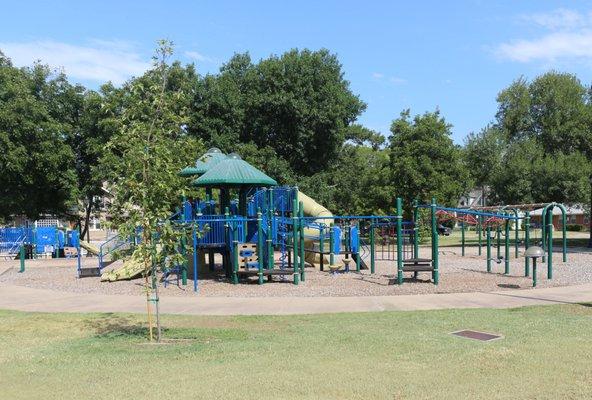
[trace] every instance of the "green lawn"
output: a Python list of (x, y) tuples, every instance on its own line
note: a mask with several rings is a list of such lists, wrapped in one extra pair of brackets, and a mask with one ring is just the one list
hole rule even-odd
[[(592, 308), (588, 305), (557, 305), (506, 310), (460, 310), (269, 317), (165, 317), (166, 338), (179, 340), (171, 344), (155, 345), (146, 344), (142, 316), (105, 314), (44, 314), (0, 311), (0, 397), (4, 399), (279, 399), (305, 398), (328, 399), (404, 399), (408, 398), (459, 399), (530, 399), (589, 398), (592, 391)], [(485, 343), (450, 336), (448, 332), (469, 328), (504, 334), (503, 340)], [(268, 301), (291, 301), (285, 298)]]

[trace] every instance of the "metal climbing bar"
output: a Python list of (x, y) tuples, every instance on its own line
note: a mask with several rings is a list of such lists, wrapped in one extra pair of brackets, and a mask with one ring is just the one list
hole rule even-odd
[[(459, 214), (463, 214), (480, 216), (485, 217), (493, 217), (500, 218), (506, 220), (516, 220), (521, 218), (505, 214), (484, 212), (476, 211), (468, 209), (454, 208), (445, 207), (439, 206), (435, 206), (435, 210), (441, 210), (451, 212), (455, 212)], [(429, 204), (423, 204), (416, 207), (421, 208), (430, 208), (433, 206)]]

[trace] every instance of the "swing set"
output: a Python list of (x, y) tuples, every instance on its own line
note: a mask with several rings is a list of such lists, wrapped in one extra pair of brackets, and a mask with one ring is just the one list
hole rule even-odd
[[(524, 223), (524, 252), (530, 247), (531, 219), (530, 211), (542, 208), (541, 219), (541, 241), (542, 247), (545, 251), (542, 261), (547, 263), (547, 279), (553, 279), (553, 209), (557, 208), (561, 211), (562, 221), (562, 261), (567, 262), (566, 215), (565, 206), (559, 203), (544, 203), (512, 205), (489, 207), (457, 208), (442, 207), (436, 204), (433, 198), (431, 204), (415, 205), (414, 210), (415, 220), (417, 220), (417, 210), (421, 208), (430, 208), (436, 219), (432, 218), (432, 242), (436, 237), (433, 231), (437, 232), (437, 224), (454, 221), (460, 225), (461, 233), (461, 256), (466, 256), (466, 230), (468, 226), (475, 226), (478, 236), (478, 254), (482, 255), (483, 239), (483, 231), (485, 237), (487, 272), (492, 272), (492, 262), (499, 264), (504, 263), (504, 274), (510, 274), (510, 227), (513, 222), (515, 226), (514, 251), (514, 257), (518, 259), (520, 245), (518, 224), (521, 219)], [(525, 278), (530, 276), (529, 258), (525, 256)], [(496, 258), (492, 257), (492, 244), (495, 240), (496, 252)], [(536, 286), (536, 275), (533, 274), (533, 286)], [(438, 251), (433, 254), (437, 265)], [(501, 254), (503, 236), (504, 255)]]

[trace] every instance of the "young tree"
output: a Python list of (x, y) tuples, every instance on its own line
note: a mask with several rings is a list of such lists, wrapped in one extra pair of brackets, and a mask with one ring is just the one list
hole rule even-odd
[(397, 197), (403, 198), (407, 207), (416, 199), (423, 201), (429, 201), (431, 197), (435, 197), (441, 203), (449, 205), (456, 205), (460, 195), (470, 187), (469, 176), (467, 168), (463, 162), (460, 148), (455, 145), (451, 138), (450, 126), (441, 115), (439, 111), (427, 112), (422, 115), (417, 115), (411, 119), (409, 110), (405, 110), (391, 125), (390, 148), (390, 162), (391, 184)]
[(168, 219), (174, 204), (178, 203), (183, 193), (184, 183), (178, 175), (179, 170), (193, 160), (191, 153), (202, 151), (201, 145), (187, 135), (186, 130), (188, 104), (191, 94), (184, 91), (182, 86), (171, 88), (169, 82), (171, 68), (168, 62), (173, 50), (171, 41), (159, 41), (153, 68), (143, 76), (128, 83), (124, 89), (127, 97), (124, 109), (119, 120), (120, 129), (111, 139), (107, 147), (108, 154), (103, 161), (112, 172), (109, 183), (113, 196), (111, 210), (114, 225), (121, 235), (137, 235), (139, 229), (141, 237), (134, 254), (143, 261), (150, 332), (152, 339), (152, 329), (150, 300), (155, 300), (157, 337), (160, 341), (160, 329), (158, 299), (158, 284), (149, 282), (148, 275), (156, 276), (158, 266), (165, 266), (183, 261), (176, 250), (179, 239), (185, 232), (174, 227)]

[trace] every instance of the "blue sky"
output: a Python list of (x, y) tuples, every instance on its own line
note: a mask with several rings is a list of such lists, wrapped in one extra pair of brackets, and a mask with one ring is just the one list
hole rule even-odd
[(73, 80), (95, 88), (107, 79), (119, 83), (131, 76), (140, 74), (148, 67), (156, 39), (167, 38), (176, 42), (176, 57), (185, 62), (195, 62), (200, 73), (214, 72), (236, 52), (249, 51), (255, 60), (293, 48), (328, 49), (337, 54), (352, 88), (369, 106), (359, 122), (386, 135), (392, 120), (406, 107), (417, 113), (439, 108), (446, 119), (453, 125), (453, 139), (460, 144), (469, 132), (479, 130), (495, 117), (495, 95), (520, 75), (530, 78), (551, 69), (575, 73), (586, 84), (592, 83), (592, 3), (573, 1), (374, 1), (357, 2), (339, 1), (147, 1), (56, 1), (13, 1), (2, 5), (3, 14), (0, 26), (0, 48), (18, 65), (27, 65), (38, 59), (57, 67), (62, 66)]

